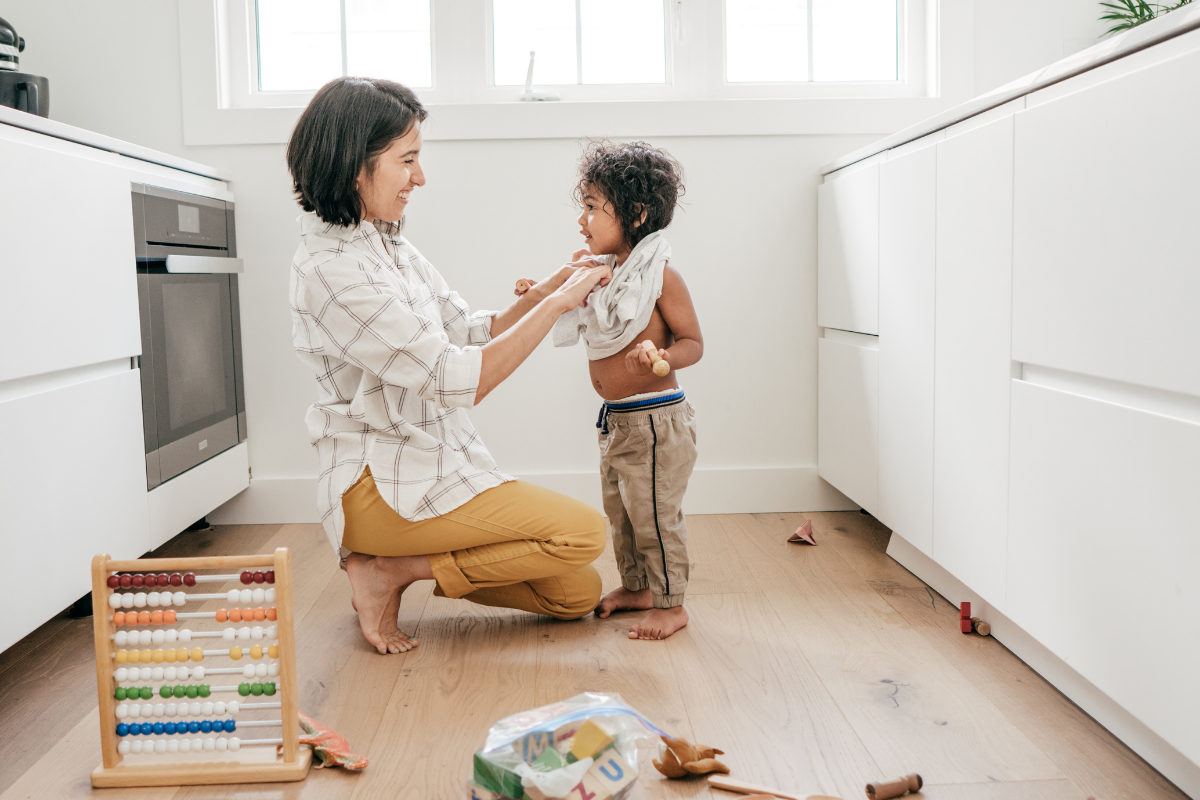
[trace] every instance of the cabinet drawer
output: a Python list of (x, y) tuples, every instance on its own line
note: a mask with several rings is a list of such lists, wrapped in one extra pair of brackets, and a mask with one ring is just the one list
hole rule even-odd
[(4, 164), (4, 188), (0, 195), (0, 212), (4, 233), (3, 254), (0, 258), (0, 341), (6, 342), (4, 359), (0, 360), (0, 381), (40, 374), (137, 355), (141, 352), (129, 174), (121, 167), (118, 156), (0, 124), (0, 164)]
[(818, 474), (872, 514), (877, 511), (878, 461), (878, 350), (821, 338), (818, 343)]
[(90, 566), (93, 555), (106, 552), (115, 558), (137, 558), (149, 549), (148, 515), (138, 370), (126, 370), (88, 381), (0, 403), (0, 428), (4, 433), (4, 458), (0, 460), (0, 525), (6, 552), (0, 563), (0, 603), (7, 611), (0, 620), (0, 650), (8, 647), (90, 591)]
[(818, 188), (818, 326), (877, 335), (878, 326), (879, 164), (874, 164), (842, 177), (832, 176)]
[(1200, 520), (1196, 506), (1196, 490), (1200, 483), (1200, 425), (1019, 381), (1013, 380), (1008, 617), (1194, 762), (1200, 763), (1200, 697), (1193, 691), (1200, 648), (1194, 625), (1200, 602), (1196, 571), (1200, 561)]

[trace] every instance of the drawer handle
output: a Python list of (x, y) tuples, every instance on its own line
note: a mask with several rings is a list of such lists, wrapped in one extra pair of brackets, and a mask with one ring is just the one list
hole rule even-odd
[(204, 274), (229, 273), (243, 273), (243, 260), (239, 258), (233, 258), (206, 256), (176, 255), (168, 255), (166, 261), (167, 272), (174, 274), (181, 273)]

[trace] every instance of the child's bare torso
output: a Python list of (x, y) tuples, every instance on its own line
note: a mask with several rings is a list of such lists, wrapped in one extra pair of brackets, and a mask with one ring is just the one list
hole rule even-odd
[(628, 371), (625, 365), (626, 355), (633, 349), (641, 346), (644, 341), (651, 340), (657, 348), (665, 349), (674, 344), (674, 336), (656, 305), (647, 327), (625, 348), (619, 353), (599, 360), (589, 361), (590, 378), (597, 393), (606, 401), (613, 402), (637, 394), (662, 391), (679, 387), (674, 369), (663, 378), (652, 374), (636, 375)]

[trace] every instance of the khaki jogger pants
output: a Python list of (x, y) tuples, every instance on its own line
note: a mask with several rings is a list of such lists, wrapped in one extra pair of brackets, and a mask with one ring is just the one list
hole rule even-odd
[[(655, 608), (670, 608), (682, 605), (689, 574), (686, 525), (681, 504), (697, 457), (695, 411), (679, 391), (677, 401), (674, 395), (633, 403), (607, 403), (602, 411), (599, 439), (603, 501), (623, 587), (635, 592), (649, 587)], [(644, 406), (625, 411), (625, 406)]]
[(601, 596), (601, 578), (592, 564), (604, 550), (605, 521), (591, 506), (525, 481), (511, 481), (485, 491), (457, 509), (435, 518), (413, 522), (400, 517), (380, 496), (368, 467), (358, 481), (342, 495), (345, 524), (342, 546), (354, 552), (378, 556), (426, 555), (437, 583), (436, 595), (465, 599), (483, 605), (518, 609), (565, 619), (577, 619), (594, 610)]

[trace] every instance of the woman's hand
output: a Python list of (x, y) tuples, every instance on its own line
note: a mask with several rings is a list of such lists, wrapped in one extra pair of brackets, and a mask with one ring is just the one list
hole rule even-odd
[(569, 276), (550, 296), (561, 300), (565, 304), (561, 307), (563, 313), (577, 307), (586, 305), (587, 297), (596, 286), (604, 286), (612, 279), (613, 275), (611, 268), (604, 264), (589, 259), (570, 264), (562, 269), (571, 269)]
[[(639, 343), (626, 354), (624, 362), (628, 372), (637, 376), (647, 376), (653, 374), (653, 366), (648, 351)], [(666, 362), (668, 359), (668, 351), (664, 349), (658, 349), (658, 356)]]

